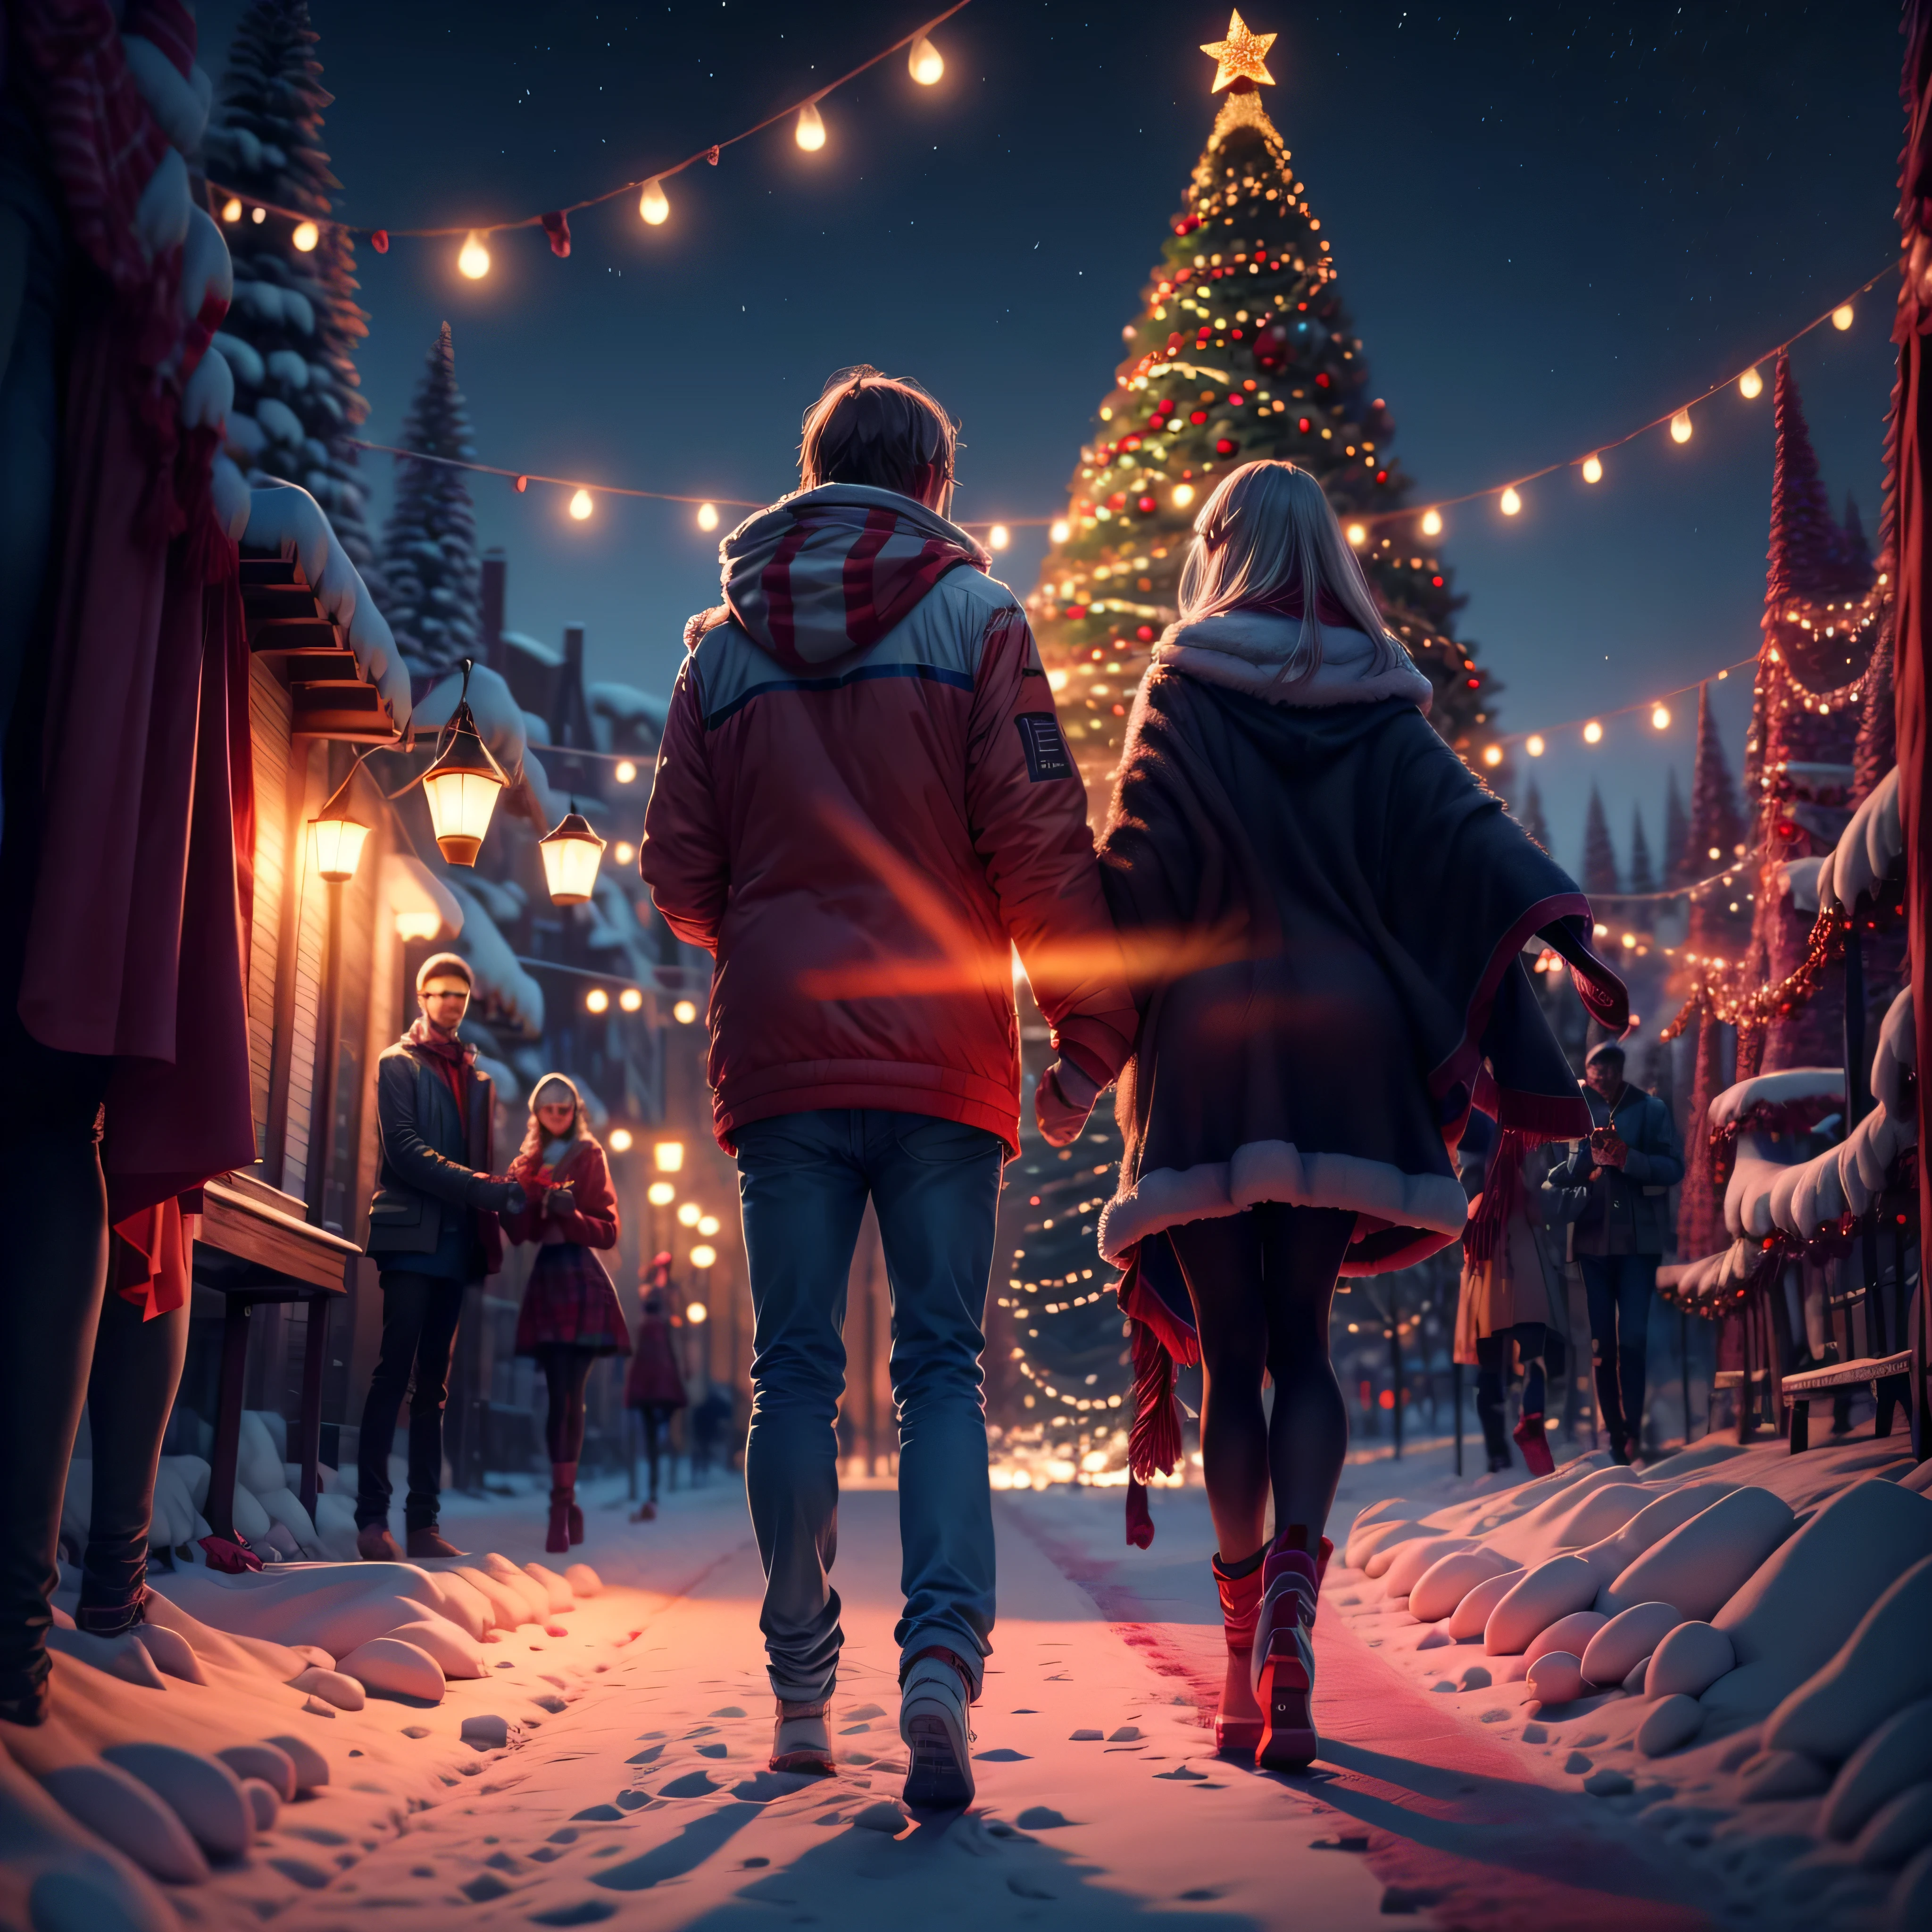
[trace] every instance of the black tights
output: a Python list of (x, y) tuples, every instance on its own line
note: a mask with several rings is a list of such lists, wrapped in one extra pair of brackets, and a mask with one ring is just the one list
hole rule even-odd
[(573, 1344), (542, 1344), (536, 1353), (546, 1378), (548, 1399), (545, 1434), (548, 1456), (552, 1462), (576, 1463), (580, 1459), (586, 1431), (585, 1384), (599, 1352)]
[(649, 1498), (653, 1504), (658, 1500), (660, 1462), (668, 1438), (668, 1423), (674, 1411), (671, 1405), (659, 1402), (638, 1404), (635, 1408), (648, 1464)]
[[(1355, 1223), (1353, 1212), (1265, 1203), (1234, 1216), (1191, 1222), (1168, 1230), (1195, 1306), (1202, 1354), (1203, 1381), (1201, 1437), (1208, 1502), (1223, 1562), (1239, 1563), (1262, 1546), (1271, 1487), (1277, 1533), (1299, 1526), (1312, 1553), (1332, 1505), (1348, 1443), (1347, 1408), (1329, 1358), (1329, 1312), (1334, 1284)], [(1272, 1419), (1266, 1418), (1261, 1398), (1264, 1367), (1275, 1384)]]

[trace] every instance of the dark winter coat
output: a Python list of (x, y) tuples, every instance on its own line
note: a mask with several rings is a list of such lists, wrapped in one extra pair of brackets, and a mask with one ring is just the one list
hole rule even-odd
[(728, 1152), (736, 1128), (762, 1118), (817, 1108), (880, 1108), (932, 1115), (986, 1129), (1017, 1151), (1021, 1070), (1010, 959), (1016, 945), (1060, 1052), (1103, 1088), (1126, 1055), (1136, 1023), (1096, 869), (1084, 796), (1022, 608), (965, 533), (910, 499), (883, 490), (832, 484), (798, 495), (749, 520), (724, 544), (725, 605), (694, 621), (671, 702), (639, 856), (655, 904), (679, 937), (714, 953), (709, 1068), (717, 1137)]
[(1172, 1226), (1270, 1201), (1352, 1210), (1358, 1218), (1343, 1273), (1370, 1274), (1406, 1266), (1456, 1238), (1467, 1210), (1451, 1154), (1473, 1102), (1534, 1141), (1583, 1132), (1586, 1113), (1573, 1076), (1535, 999), (1518, 955), (1539, 932), (1570, 959), (1586, 1003), (1616, 1029), (1628, 1022), (1622, 985), (1588, 950), (1588, 902), (1405, 698), (1297, 704), (1157, 664), (1136, 701), (1101, 853), (1104, 879), (1144, 1010), (1134, 1058), (1121, 1076), (1117, 1107), (1126, 1144), (1120, 1190), (1100, 1222), (1102, 1252), (1124, 1266), (1145, 1238)]
[(497, 1215), (512, 1199), (512, 1184), (490, 1175), (494, 1091), (489, 1076), (471, 1064), (462, 1069), (467, 1119), (431, 1052), (406, 1039), (386, 1049), (379, 1060), (376, 1078), (378, 1136), (377, 1187), (371, 1202), (366, 1252), (392, 1266), (406, 1265), (406, 1256), (435, 1252), (448, 1214), (472, 1216), (484, 1275), (499, 1272), (503, 1252)]
[(1661, 1100), (1627, 1082), (1613, 1108), (1592, 1089), (1582, 1090), (1593, 1128), (1613, 1127), (1630, 1148), (1624, 1168), (1598, 1168), (1586, 1138), (1574, 1144), (1566, 1161), (1552, 1168), (1544, 1187), (1546, 1193), (1588, 1189), (1588, 1200), (1572, 1223), (1572, 1252), (1576, 1256), (1619, 1254), (1662, 1256), (1670, 1238), (1670, 1190), (1684, 1177), (1684, 1165), (1670, 1109)]

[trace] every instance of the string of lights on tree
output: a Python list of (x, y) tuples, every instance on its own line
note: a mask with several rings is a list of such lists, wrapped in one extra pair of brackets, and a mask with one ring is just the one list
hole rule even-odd
[(272, 218), (291, 224), (291, 244), (302, 254), (316, 250), (325, 230), (366, 240), (377, 254), (387, 254), (394, 238), (461, 238), (454, 265), (466, 279), (482, 280), (490, 272), (490, 238), (518, 230), (542, 230), (554, 256), (568, 259), (572, 251), (569, 217), (634, 193), (639, 194), (638, 214), (647, 226), (662, 227), (670, 219), (671, 205), (665, 184), (698, 164), (718, 166), (723, 152), (787, 119), (793, 119), (795, 144), (807, 153), (825, 148), (829, 134), (820, 104), (838, 89), (904, 50), (910, 77), (922, 88), (936, 86), (945, 73), (944, 59), (929, 36), (970, 2), (955, 0), (955, 4), (830, 82), (739, 132), (652, 172), (553, 210), (493, 220), (426, 227), (386, 226), (340, 221), (326, 209), (297, 209), (261, 199), (218, 181), (209, 181), (210, 198), (221, 221), (232, 226), (245, 220), (262, 225)]

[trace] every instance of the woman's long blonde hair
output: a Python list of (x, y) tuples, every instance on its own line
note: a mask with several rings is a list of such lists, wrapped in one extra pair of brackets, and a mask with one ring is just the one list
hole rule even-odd
[(1318, 482), (1310, 472), (1286, 460), (1262, 460), (1245, 464), (1226, 476), (1198, 512), (1179, 586), (1179, 620), (1184, 626), (1251, 607), (1277, 607), (1291, 596), (1299, 596), (1303, 607), (1301, 634), (1276, 676), (1285, 682), (1295, 683), (1315, 675), (1324, 658), (1317, 608), (1325, 596), (1340, 605), (1351, 625), (1366, 634), (1376, 652), (1370, 674), (1384, 673), (1408, 658), (1405, 650), (1387, 631), (1360, 567)]
[(572, 1137), (578, 1140), (596, 1142), (588, 1121), (581, 1095), (569, 1078), (560, 1072), (550, 1072), (538, 1082), (532, 1089), (528, 1104), (529, 1121), (518, 1156), (539, 1159), (549, 1137), (538, 1118), (537, 1110), (547, 1090), (555, 1086), (566, 1090), (574, 1108)]

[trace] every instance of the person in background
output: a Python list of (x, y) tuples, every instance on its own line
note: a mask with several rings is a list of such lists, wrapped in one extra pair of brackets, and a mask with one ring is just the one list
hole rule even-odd
[(721, 544), (723, 602), (688, 625), (639, 854), (654, 903), (678, 937), (716, 956), (708, 1017), (716, 1138), (737, 1160), (754, 1328), (746, 1483), (766, 1584), (760, 1621), (776, 1708), (772, 1768), (833, 1772), (827, 1713), (842, 1641), (835, 1562), (844, 1298), (866, 1202), (876, 1208), (894, 1306), (890, 1370), (901, 1440), (898, 1488), (905, 1610), (898, 1628), (908, 1803), (956, 1808), (974, 1797), (969, 1708), (980, 1696), (995, 1611), (995, 1565), (980, 1357), (1003, 1165), (1018, 1153), (1021, 1077), (1012, 960), (1016, 948), (1060, 1055), (1038, 1082), (1035, 1112), (1053, 1145), (1071, 1142), (1130, 1050), (1136, 1018), (1100, 884), (1083, 790), (1021, 602), (989, 575), (989, 555), (945, 515), (953, 486), (956, 427), (922, 388), (862, 366), (836, 374), (803, 421), (798, 491), (747, 520)]
[(406, 1520), (409, 1558), (461, 1556), (440, 1533), (440, 1492), (449, 1366), (466, 1288), (501, 1267), (500, 1211), (523, 1208), (525, 1191), (514, 1180), (491, 1174), (494, 1085), (458, 1032), (472, 993), (471, 968), (459, 956), (446, 952), (425, 961), (416, 980), (420, 1014), (406, 1035), (381, 1055), (377, 1068), (378, 1166), (366, 1250), (379, 1264), (384, 1310), (381, 1345), (358, 1432), (358, 1553), (366, 1560), (397, 1561), (401, 1555), (387, 1526), (392, 1494), (388, 1462), (404, 1394), (411, 1398)]
[(640, 1267), (640, 1315), (623, 1396), (626, 1407), (637, 1414), (648, 1465), (649, 1494), (631, 1518), (634, 1522), (653, 1520), (658, 1511), (661, 1450), (667, 1445), (671, 1417), (689, 1400), (676, 1355), (671, 1328), (670, 1254), (660, 1252), (647, 1267)]
[(1552, 1168), (1546, 1186), (1548, 1190), (1587, 1190), (1588, 1198), (1574, 1218), (1570, 1242), (1585, 1282), (1598, 1402), (1614, 1462), (1628, 1466), (1640, 1436), (1644, 1409), (1647, 1329), (1656, 1276), (1667, 1239), (1669, 1190), (1685, 1172), (1670, 1110), (1662, 1100), (1625, 1082), (1624, 1049), (1607, 1040), (1592, 1049), (1586, 1058), (1584, 1087), (1594, 1128), (1587, 1139), (1574, 1143), (1568, 1159)]
[(620, 1220), (604, 1151), (588, 1126), (579, 1092), (567, 1076), (553, 1072), (538, 1082), (530, 1096), (529, 1126), (510, 1174), (528, 1197), (526, 1208), (502, 1215), (504, 1232), (512, 1242), (538, 1244), (539, 1251), (524, 1292), (515, 1335), (515, 1353), (535, 1358), (545, 1375), (548, 1400), (545, 1439), (553, 1475), (546, 1551), (561, 1554), (584, 1540), (584, 1522), (574, 1486), (585, 1434), (585, 1388), (590, 1369), (601, 1356), (630, 1352), (630, 1340), (614, 1286), (596, 1251), (613, 1249), (619, 1239)]
[[(1552, 1270), (1543, 1238), (1546, 1207), (1538, 1174), (1547, 1162), (1539, 1150), (1526, 1150), (1520, 1136), (1506, 1131), (1493, 1136), (1483, 1181), (1463, 1234), (1464, 1263), (1457, 1312), (1454, 1360), (1478, 1369), (1476, 1402), (1492, 1474), (1511, 1468), (1511, 1435), (1533, 1476), (1552, 1474), (1555, 1466), (1546, 1433), (1546, 1348), (1561, 1360), (1566, 1295), (1560, 1268)], [(1507, 1390), (1519, 1365), (1523, 1383), (1520, 1419), (1513, 1432), (1507, 1430)]]

